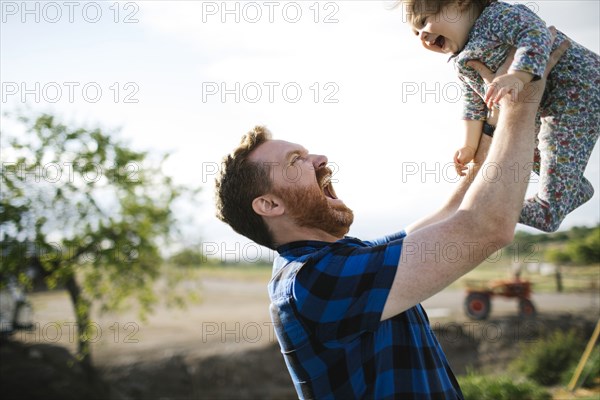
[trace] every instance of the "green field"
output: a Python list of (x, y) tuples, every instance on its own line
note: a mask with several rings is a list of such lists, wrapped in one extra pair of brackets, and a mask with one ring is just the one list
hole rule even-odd
[[(190, 279), (221, 279), (260, 282), (267, 284), (271, 277), (271, 265), (265, 264), (230, 264), (222, 266), (212, 265), (202, 266), (198, 268), (172, 268), (184, 272)], [(589, 266), (566, 266), (561, 268), (563, 291), (567, 293), (580, 292), (598, 291), (600, 287), (600, 264)], [(512, 275), (512, 260), (503, 259), (496, 262), (485, 262), (452, 284), (450, 288), (459, 290), (465, 288), (468, 281), (487, 281), (501, 279), (510, 279)], [(522, 271), (521, 278), (533, 282), (534, 292), (556, 292), (556, 279), (554, 274), (546, 275), (529, 271), (527, 263)]]

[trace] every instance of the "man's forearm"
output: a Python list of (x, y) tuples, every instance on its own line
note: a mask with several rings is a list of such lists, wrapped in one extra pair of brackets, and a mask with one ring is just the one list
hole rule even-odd
[(535, 142), (535, 117), (539, 102), (522, 98), (519, 102), (504, 101), (501, 113), (489, 154), (472, 186), (465, 196), (457, 212), (466, 211), (473, 213), (474, 220), (478, 221), (473, 228), (479, 230), (481, 235), (486, 235), (491, 227), (506, 236), (512, 235), (518, 219), (527, 187), (528, 178), (531, 170), (531, 163)]
[(444, 205), (436, 212), (421, 219), (410, 225), (405, 229), (408, 234), (417, 230), (424, 227), (441, 221), (453, 215), (458, 209), (463, 200), (466, 193), (472, 183), (488, 153), (491, 142), (491, 138), (486, 135), (482, 135), (480, 139), (476, 154), (473, 163), (469, 164), (465, 176), (461, 177), (456, 187)]
[[(525, 179), (515, 179), (509, 172), (511, 166), (528, 164), (533, 152), (534, 138), (534, 119), (537, 107), (525, 103), (504, 108), (487, 158), (469, 187), (469, 180), (464, 180), (451, 198), (445, 210), (436, 215), (442, 219), (434, 223), (431, 218), (427, 224), (413, 229), (404, 239), (403, 250), (396, 275), (382, 314), (382, 320), (396, 315), (438, 292), (482, 262), (491, 252), (508, 244), (513, 237), (518, 214), (521, 208), (527, 184)], [(456, 252), (456, 258), (439, 257), (440, 248), (444, 248), (449, 243)], [(465, 195), (455, 213), (451, 212), (458, 199)], [(450, 216), (443, 217), (445, 212), (450, 212)]]
[[(473, 198), (465, 201), (465, 196), (479, 172), (483, 168), (479, 179), (480, 185), (485, 184), (486, 195), (475, 194), (481, 190), (474, 191), (470, 197), (477, 196), (482, 197), (483, 207), (491, 209), (481, 217), (489, 223), (497, 223), (498, 219), (503, 223), (497, 227), (503, 227), (509, 221), (514, 221), (513, 227), (506, 230), (514, 229), (520, 211), (527, 186), (526, 182), (531, 170), (531, 161), (534, 143), (534, 117), (537, 109), (536, 103), (524, 102), (518, 104), (513, 103), (505, 105), (506, 111), (503, 119), (498, 121), (497, 133), (494, 142), (494, 150), (490, 149), (491, 138), (486, 135), (482, 135), (474, 162), (469, 167), (466, 176), (462, 177), (457, 186), (445, 204), (436, 212), (410, 225), (406, 230), (409, 233), (444, 220), (455, 214), (461, 206), (472, 208)], [(486, 161), (487, 153), (493, 151), (493, 155)], [(524, 143), (517, 145), (516, 139)], [(481, 212), (480, 206), (477, 212)]]

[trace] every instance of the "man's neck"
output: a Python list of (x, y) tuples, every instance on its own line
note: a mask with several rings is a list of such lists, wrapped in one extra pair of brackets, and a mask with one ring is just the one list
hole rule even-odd
[(287, 229), (273, 229), (273, 234), (275, 241), (277, 247), (286, 244), (299, 241), (320, 241), (332, 243), (344, 238), (332, 235), (320, 229), (304, 227), (294, 226)]

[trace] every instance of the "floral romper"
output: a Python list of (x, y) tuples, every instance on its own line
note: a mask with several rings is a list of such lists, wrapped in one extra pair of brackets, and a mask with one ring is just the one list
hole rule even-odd
[[(572, 41), (570, 47), (551, 71), (537, 116), (537, 146), (533, 160), (533, 170), (541, 177), (540, 188), (536, 196), (525, 200), (519, 222), (549, 232), (557, 230), (566, 215), (590, 199), (595, 191), (583, 174), (600, 132), (600, 56)], [(484, 82), (476, 71), (465, 64), (470, 60), (480, 60), (494, 72), (503, 64), (510, 49), (516, 47), (517, 51), (510, 69), (529, 72), (537, 79), (543, 75), (550, 53), (567, 37), (559, 31), (551, 49), (551, 35), (544, 21), (526, 6), (494, 2), (485, 8), (474, 24), (465, 47), (458, 55), (452, 57), (463, 86), (464, 103), (463, 120), (486, 120), (487, 109), (483, 99), (485, 92)], [(517, 179), (524, 179), (518, 173), (524, 166), (515, 166), (513, 173)]]

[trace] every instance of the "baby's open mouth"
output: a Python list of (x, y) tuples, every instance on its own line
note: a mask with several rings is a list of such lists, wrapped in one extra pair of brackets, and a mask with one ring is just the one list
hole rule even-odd
[(443, 49), (445, 42), (445, 37), (441, 35), (439, 35), (436, 39), (434, 43), (434, 45), (440, 47), (438, 48)]

